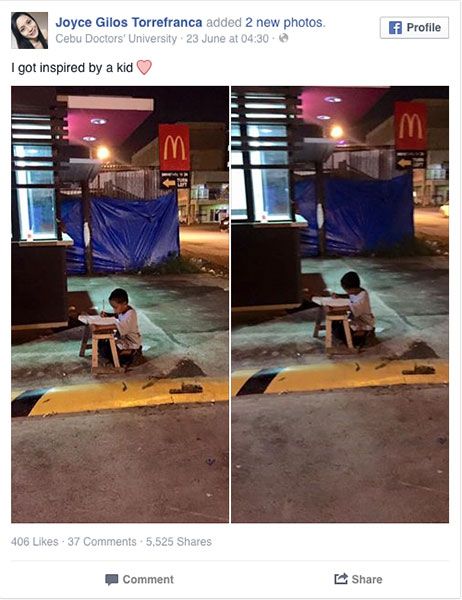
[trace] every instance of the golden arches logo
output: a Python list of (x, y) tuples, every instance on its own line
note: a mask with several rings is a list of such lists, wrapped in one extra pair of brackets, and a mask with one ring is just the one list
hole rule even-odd
[(182, 147), (181, 148), (181, 159), (184, 160), (186, 159), (186, 152), (185, 145), (184, 141), (180, 135), (177, 135), (174, 139), (172, 135), (167, 135), (164, 146), (163, 159), (167, 161), (168, 153), (168, 149), (169, 145), (171, 146), (173, 159), (177, 159), (177, 154), (178, 146)]
[(405, 124), (407, 124), (408, 137), (413, 138), (414, 136), (414, 128), (416, 125), (417, 132), (417, 136), (419, 139), (423, 139), (423, 129), (422, 122), (420, 117), (417, 113), (413, 113), (412, 116), (408, 113), (404, 113), (401, 117), (399, 125), (399, 130), (398, 135), (401, 140), (404, 136)]

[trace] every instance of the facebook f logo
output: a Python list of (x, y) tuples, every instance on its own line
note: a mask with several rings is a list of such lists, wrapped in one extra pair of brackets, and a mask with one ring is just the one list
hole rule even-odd
[(402, 34), (402, 21), (389, 21), (389, 34), (392, 35), (398, 35)]

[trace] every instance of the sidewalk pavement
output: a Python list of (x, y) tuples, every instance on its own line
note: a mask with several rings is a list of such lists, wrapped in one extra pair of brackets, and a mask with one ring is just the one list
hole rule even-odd
[[(70, 312), (74, 312), (74, 327), (59, 331), (43, 331), (31, 339), (30, 334), (16, 335), (12, 347), (12, 387), (19, 389), (32, 389), (40, 387), (80, 384), (98, 381), (122, 380), (127, 378), (170, 377), (227, 376), (229, 360), (228, 341), (228, 280), (206, 274), (170, 275), (120, 275), (85, 277), (69, 277), (68, 281)], [(79, 356), (83, 327), (77, 320), (78, 312), (96, 306), (99, 311), (103, 309), (103, 299), (107, 309), (109, 293), (116, 287), (125, 288), (129, 294), (130, 302), (137, 309), (140, 329), (143, 337), (143, 361), (121, 375), (107, 375), (97, 378), (91, 374), (91, 350), (84, 359)]]
[[(363, 287), (368, 289), (377, 323), (377, 344), (367, 348), (354, 358), (366, 360), (380, 358), (397, 359), (420, 358), (448, 358), (449, 315), (449, 286), (448, 257), (420, 257), (376, 258), (303, 259), (301, 272), (320, 274), (323, 278), (328, 290), (340, 291), (340, 277), (349, 270), (357, 271), (361, 278)], [(237, 325), (232, 330), (232, 371), (250, 368), (266, 368), (333, 361), (352, 360), (352, 354), (327, 356), (325, 352), (323, 338), (313, 339), (314, 324), (318, 308), (313, 307), (290, 314), (286, 314)]]

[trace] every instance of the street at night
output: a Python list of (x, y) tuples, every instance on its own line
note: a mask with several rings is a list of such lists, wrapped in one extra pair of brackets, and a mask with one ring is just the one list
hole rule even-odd
[(447, 243), (449, 238), (449, 218), (444, 216), (439, 208), (430, 207), (424, 208), (420, 208), (416, 207), (414, 211), (414, 221), (416, 236), (421, 237), (423, 236), (432, 239), (440, 240)]
[[(448, 88), (308, 86), (284, 88), (234, 87), (232, 186), (232, 374), (232, 521), (244, 523), (447, 523), (449, 513), (448, 477), (449, 335), (449, 150)], [(250, 116), (244, 107), (259, 100)], [(287, 133), (287, 143), (278, 138)]]
[[(229, 325), (228, 234), (218, 232), (218, 223), (228, 215), (228, 87), (120, 87), (50, 87), (13, 89), (13, 128), (34, 114), (48, 135), (13, 133), (12, 152), (13, 159), (12, 262), (12, 515), (13, 522), (227, 522), (228, 518), (228, 420)], [(36, 169), (37, 154), (40, 160), (54, 160), (43, 175)], [(197, 237), (180, 235), (180, 223), (190, 223)]]
[(229, 235), (227, 231), (220, 231), (217, 223), (207, 225), (200, 225), (182, 226), (180, 229), (180, 237), (181, 249), (183, 256), (201, 259), (213, 265), (215, 264), (223, 268), (228, 269), (229, 255)]

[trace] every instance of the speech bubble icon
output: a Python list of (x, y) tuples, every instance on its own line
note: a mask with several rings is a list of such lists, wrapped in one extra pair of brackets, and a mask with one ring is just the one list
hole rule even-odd
[(106, 574), (105, 577), (105, 583), (110, 586), (112, 584), (118, 584), (119, 580), (119, 578), (118, 574)]

